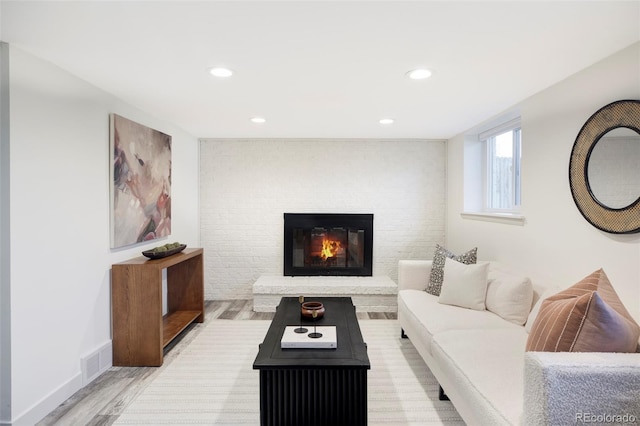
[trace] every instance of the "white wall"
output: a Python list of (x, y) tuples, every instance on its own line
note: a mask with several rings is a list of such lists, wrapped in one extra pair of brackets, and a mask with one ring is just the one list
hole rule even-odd
[(11, 332), (10, 299), (10, 250), (9, 237), (10, 233), (9, 198), (9, 135), (9, 49), (6, 43), (0, 41), (0, 424), (10, 419), (11, 372), (10, 355)]
[(537, 280), (568, 287), (600, 267), (604, 268), (618, 294), (635, 317), (640, 319), (640, 276), (638, 268), (640, 248), (640, 234), (626, 235), (615, 235), (602, 232), (591, 226), (578, 211), (571, 195), (568, 179), (569, 156), (575, 139), (585, 121), (601, 107), (616, 100), (627, 99), (640, 99), (640, 42), (527, 99), (518, 105), (522, 118), (522, 209), (527, 222), (522, 226), (462, 219), (460, 214), (463, 210), (463, 147), (464, 135), (459, 135), (448, 142), (448, 180), (447, 244), (455, 251), (478, 245), (480, 258), (498, 260), (511, 264)]
[(144, 113), (56, 67), (11, 46), (10, 53), (10, 146), (11, 290), (11, 414), (14, 424), (32, 424), (81, 387), (80, 358), (109, 343), (111, 338), (110, 264), (140, 255), (141, 250), (157, 245), (158, 241), (113, 251), (109, 249), (109, 113), (114, 112), (173, 136), (172, 233), (171, 239), (199, 246), (198, 185), (198, 140), (183, 131)]
[(251, 298), (252, 285), (261, 274), (283, 275), (283, 213), (374, 213), (373, 276), (386, 275), (396, 279), (398, 260), (404, 258), (424, 258), (432, 255), (435, 244), (444, 242), (446, 146), (443, 141), (401, 140), (211, 140), (201, 141), (201, 202), (202, 240), (205, 251), (206, 298), (225, 299)]

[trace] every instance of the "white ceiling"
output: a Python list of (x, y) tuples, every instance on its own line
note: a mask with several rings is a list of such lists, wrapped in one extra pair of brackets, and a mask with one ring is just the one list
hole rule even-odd
[[(292, 1), (72, 1), (5, 1), (1, 3), (1, 40), (49, 61), (150, 114), (177, 125), (196, 137), (304, 138), (449, 138), (502, 112), (530, 96), (640, 39), (640, 1)], [(416, 67), (431, 67), (433, 77), (425, 81), (410, 81), (403, 74)], [(205, 73), (210, 66), (228, 66), (236, 72), (231, 79), (219, 80)], [(259, 126), (248, 120), (258, 114), (269, 121)], [(397, 120), (386, 127), (377, 122), (385, 116)]]

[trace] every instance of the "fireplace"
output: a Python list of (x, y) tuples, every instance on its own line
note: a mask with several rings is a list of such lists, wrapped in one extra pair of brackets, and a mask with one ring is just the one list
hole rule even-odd
[(339, 276), (372, 276), (373, 214), (318, 214), (284, 213), (284, 276), (316, 276), (320, 275)]

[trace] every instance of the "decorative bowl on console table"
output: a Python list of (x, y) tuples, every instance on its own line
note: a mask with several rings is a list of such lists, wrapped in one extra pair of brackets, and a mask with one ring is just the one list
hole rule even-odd
[[(143, 251), (142, 254), (150, 259), (158, 259), (162, 258), (167, 257), (180, 252), (184, 250), (188, 246), (185, 244), (175, 243), (172, 243), (149, 250)], [(164, 250), (161, 249), (164, 248)]]

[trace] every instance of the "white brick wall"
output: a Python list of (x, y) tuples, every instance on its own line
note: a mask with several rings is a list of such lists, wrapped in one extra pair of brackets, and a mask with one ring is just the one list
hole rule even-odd
[(205, 252), (205, 291), (207, 299), (250, 299), (253, 284), (261, 274), (281, 275), (283, 268), (283, 213), (374, 213), (373, 275), (387, 275), (396, 281), (398, 259), (431, 258), (435, 244), (444, 242), (446, 146), (444, 141), (410, 140), (297, 140), (291, 139), (269, 140), (262, 139), (242, 140), (202, 139), (200, 150), (200, 195), (201, 239)]

